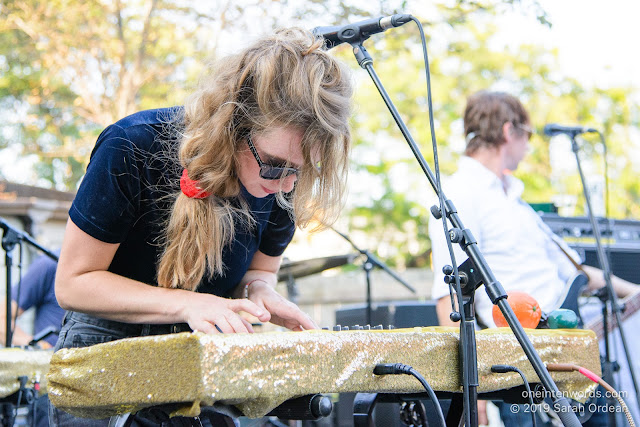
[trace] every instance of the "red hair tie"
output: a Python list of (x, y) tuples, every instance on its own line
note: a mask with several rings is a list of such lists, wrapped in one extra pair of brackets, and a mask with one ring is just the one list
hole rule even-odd
[(195, 180), (190, 179), (188, 175), (186, 167), (183, 171), (180, 181), (180, 187), (183, 194), (190, 198), (202, 199), (208, 197), (212, 194), (203, 190), (199, 186), (199, 182)]

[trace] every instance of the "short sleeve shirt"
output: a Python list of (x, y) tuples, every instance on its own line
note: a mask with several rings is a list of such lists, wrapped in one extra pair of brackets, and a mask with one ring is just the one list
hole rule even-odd
[[(119, 247), (109, 268), (111, 272), (152, 285), (156, 285), (157, 265), (163, 249), (161, 243), (164, 227), (170, 214), (174, 194), (179, 191), (180, 168), (170, 154), (176, 150), (179, 142), (173, 135), (171, 121), (180, 116), (180, 107), (148, 110), (133, 114), (106, 128), (98, 138), (85, 175), (69, 213), (74, 224), (91, 236), (106, 243), (118, 243)], [(205, 276), (197, 291), (227, 297), (238, 284), (248, 269), (253, 256), (258, 250), (269, 256), (280, 256), (292, 238), (295, 226), (288, 212), (279, 206), (273, 194), (263, 198), (252, 197), (242, 186), (240, 196), (248, 205), (256, 223), (251, 228), (236, 220), (235, 240), (223, 250), (224, 274), (209, 279)]]
[[(57, 262), (44, 254), (35, 259), (27, 271), (18, 284), (14, 285), (13, 290), (13, 297), (17, 302), (19, 307), (25, 311), (33, 307), (35, 308), (34, 329), (34, 335), (50, 327), (60, 330), (62, 318), (64, 314), (64, 310), (58, 305), (55, 295), (55, 277), (57, 266)], [(55, 345), (58, 335), (53, 334), (44, 339), (51, 345)]]

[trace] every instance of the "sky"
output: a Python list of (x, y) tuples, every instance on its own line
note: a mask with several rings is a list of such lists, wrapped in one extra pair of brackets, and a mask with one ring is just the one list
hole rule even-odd
[(530, 39), (542, 41), (546, 47), (558, 46), (560, 65), (565, 72), (586, 84), (603, 85), (615, 84), (640, 86), (640, 58), (638, 44), (640, 40), (640, 26), (637, 21), (640, 11), (640, 2), (632, 0), (539, 0), (542, 7), (548, 14), (553, 26), (549, 29), (545, 29), (530, 19), (516, 16), (512, 19), (506, 19), (503, 25), (504, 31), (515, 39), (526, 40)]

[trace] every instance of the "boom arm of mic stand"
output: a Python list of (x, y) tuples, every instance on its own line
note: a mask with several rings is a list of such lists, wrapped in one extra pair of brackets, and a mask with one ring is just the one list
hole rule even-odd
[(374, 255), (367, 250), (363, 250), (358, 247), (348, 236), (331, 227), (333, 231), (334, 231), (342, 237), (351, 244), (354, 249), (363, 255), (367, 256), (367, 261), (376, 266), (382, 269), (386, 272), (393, 278), (413, 293), (415, 294), (416, 290), (388, 267), (385, 263), (381, 261)]
[(39, 250), (49, 257), (55, 261), (58, 261), (58, 256), (54, 253), (41, 245), (34, 240), (29, 234), (17, 229), (9, 224), (2, 218), (0, 218), (0, 228), (4, 230), (5, 233), (11, 231), (16, 234), (18, 239), (26, 242), (35, 248)]
[[(453, 225), (461, 230), (472, 239), (462, 241), (462, 247), (477, 268), (483, 279), (486, 291), (493, 304), (498, 305), (541, 381), (549, 392), (554, 402), (553, 408), (560, 418), (564, 425), (580, 427), (580, 423), (572, 409), (567, 398), (562, 395), (524, 331), (506, 300), (506, 294), (500, 283), (496, 279), (472, 237), (470, 231), (465, 229), (451, 201), (447, 201), (443, 214), (447, 216)], [(439, 195), (438, 187), (434, 176), (407, 128), (377, 75), (373, 67), (373, 60), (361, 43), (352, 45), (354, 54), (359, 65), (367, 71), (408, 144), (435, 192)], [(476, 413), (477, 402), (473, 402), (474, 408), (467, 408), (468, 412)], [(469, 328), (461, 328), (461, 333), (465, 332), (474, 333)], [(477, 361), (474, 361), (473, 369), (477, 376)], [(477, 424), (477, 417), (474, 422)]]
[(413, 293), (415, 294), (416, 290), (403, 279), (393, 271), (383, 262), (379, 260), (376, 256), (366, 250), (362, 252), (368, 259), (373, 264), (383, 270), (393, 278)]

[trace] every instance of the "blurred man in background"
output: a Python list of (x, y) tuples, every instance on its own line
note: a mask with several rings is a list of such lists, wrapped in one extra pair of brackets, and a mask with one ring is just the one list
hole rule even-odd
[[(571, 284), (582, 272), (588, 277), (587, 288), (593, 290), (603, 287), (605, 282), (602, 270), (584, 265), (579, 255), (549, 229), (534, 210), (520, 198), (525, 185), (512, 175), (527, 153), (533, 131), (528, 113), (518, 99), (505, 93), (482, 91), (469, 97), (464, 115), (464, 129), (466, 137), (465, 155), (460, 158), (457, 172), (444, 182), (443, 191), (454, 204), (465, 227), (471, 230), (484, 257), (497, 278), (508, 293), (515, 290), (525, 292), (537, 300), (543, 312), (548, 313), (566, 304), (577, 308), (577, 301), (567, 301)], [(431, 297), (438, 300), (437, 307), (439, 325), (458, 325), (450, 320), (451, 302), (448, 285), (444, 283), (443, 265), (452, 264), (441, 221), (431, 220), (429, 224), (429, 234), (432, 242), (434, 283)], [(492, 316), (492, 303), (482, 288), (475, 295), (475, 309), (478, 323), (483, 327), (495, 327)], [(524, 411), (511, 413), (509, 405), (499, 405), (502, 418), (506, 425), (531, 425), (531, 413)], [(639, 291), (637, 285), (613, 276), (612, 283), (618, 296), (625, 297)], [(458, 266), (468, 257), (456, 243), (454, 249)], [(484, 403), (479, 402), (479, 422), (487, 423)], [(603, 417), (592, 417), (593, 425), (606, 425), (606, 413)]]

